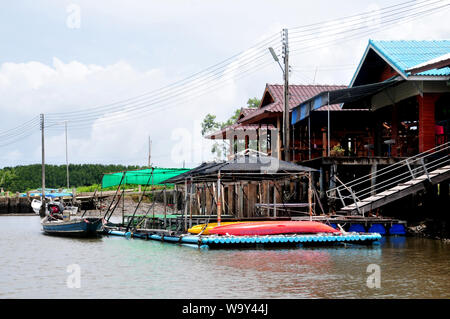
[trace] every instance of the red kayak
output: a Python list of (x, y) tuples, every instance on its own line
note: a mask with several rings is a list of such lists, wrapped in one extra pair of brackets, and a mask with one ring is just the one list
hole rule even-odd
[(265, 221), (261, 222), (257, 222), (234, 224), (214, 227), (214, 228), (210, 230), (210, 234), (223, 235), (245, 236), (258, 235), (290, 234), (295, 233), (339, 233), (340, 231), (335, 229), (332, 227), (320, 222), (308, 221)]

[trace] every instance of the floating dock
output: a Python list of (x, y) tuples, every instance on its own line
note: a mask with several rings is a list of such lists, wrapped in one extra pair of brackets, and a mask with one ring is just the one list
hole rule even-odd
[[(232, 215), (226, 215), (221, 218), (221, 222), (238, 222), (261, 221), (286, 221), (290, 220), (297, 221), (309, 221), (309, 220), (326, 223), (337, 229), (340, 224), (346, 232), (374, 233), (379, 233), (382, 235), (406, 235), (407, 222), (402, 220), (384, 217), (341, 216), (343, 215), (324, 216), (284, 217), (272, 218), (262, 217), (258, 217), (239, 219)], [(180, 214), (167, 214), (165, 217), (162, 213), (153, 215), (136, 215), (134, 221), (129, 225), (132, 227), (136, 226), (140, 218), (144, 216), (148, 222), (143, 224), (151, 227), (164, 225), (164, 220), (166, 220), (167, 229), (180, 232), (184, 229), (185, 220), (185, 216)], [(199, 224), (212, 223), (217, 223), (217, 216), (193, 215), (188, 223), (188, 228)], [(133, 215), (124, 215), (124, 224), (127, 225)]]
[(377, 233), (349, 233), (341, 234), (285, 235), (247, 236), (217, 236), (211, 235), (203, 236), (189, 235), (191, 234), (176, 235), (168, 233), (130, 232), (115, 230), (109, 230), (105, 233), (109, 235), (128, 237), (126, 238), (138, 238), (146, 240), (154, 240), (163, 242), (192, 245), (199, 248), (240, 248), (263, 247), (278, 247), (283, 246), (287, 247), (310, 246), (324, 246), (346, 244), (356, 244), (369, 245), (380, 240), (383, 237)]

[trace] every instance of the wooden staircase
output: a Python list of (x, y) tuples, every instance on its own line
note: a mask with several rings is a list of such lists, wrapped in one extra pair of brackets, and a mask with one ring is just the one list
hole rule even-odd
[[(341, 182), (341, 185), (327, 191), (327, 197), (335, 199), (339, 199), (343, 206), (337, 213), (348, 215), (360, 215), (364, 216), (366, 213), (399, 199), (426, 189), (428, 185), (435, 185), (450, 179), (450, 142), (436, 148), (409, 158), (380, 170), (375, 174), (369, 174), (345, 184)], [(384, 175), (384, 179), (378, 183), (373, 181), (379, 178)]]

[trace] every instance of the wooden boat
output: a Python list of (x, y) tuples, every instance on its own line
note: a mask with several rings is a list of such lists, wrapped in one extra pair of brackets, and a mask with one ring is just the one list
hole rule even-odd
[[(64, 207), (61, 202), (52, 202), (46, 203), (45, 212), (45, 217), (41, 218), (41, 223), (43, 230), (46, 234), (73, 237), (89, 237), (96, 236), (101, 233), (103, 224), (103, 218), (87, 218), (70, 216), (76, 213), (77, 207), (68, 206)], [(41, 204), (39, 200), (39, 210), (41, 206)], [(35, 203), (35, 207), (33, 209), (37, 208), (37, 203)]]
[(44, 232), (51, 235), (56, 235), (74, 237), (91, 237), (96, 236), (102, 231), (103, 219), (101, 218), (73, 218), (69, 220), (55, 220), (50, 216), (46, 216), (41, 222)]
[(261, 222), (242, 223), (215, 227), (209, 231), (210, 234), (223, 235), (245, 236), (260, 235), (258, 236), (283, 234), (305, 234), (328, 233), (340, 233), (340, 231), (335, 229), (332, 227), (320, 222), (308, 221), (265, 221)]

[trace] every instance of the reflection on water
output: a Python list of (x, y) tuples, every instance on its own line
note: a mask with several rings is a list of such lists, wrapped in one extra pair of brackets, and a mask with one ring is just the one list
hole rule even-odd
[[(318, 248), (228, 250), (200, 250), (178, 245), (118, 237), (107, 237), (95, 239), (72, 239), (47, 236), (42, 233), (38, 217), (0, 217), (0, 298), (213, 298), (450, 298), (450, 245), (434, 240), (400, 237), (384, 238), (379, 245)], [(381, 289), (369, 289), (365, 283), (368, 276), (367, 267), (371, 264), (378, 264), (381, 270)], [(69, 275), (66, 267), (72, 264), (80, 265), (81, 272), (81, 289), (67, 288), (66, 281)]]

